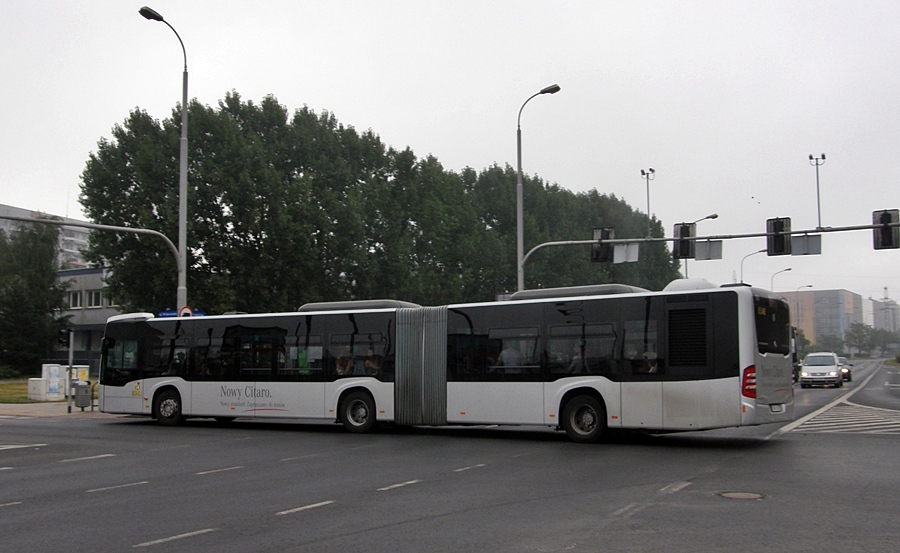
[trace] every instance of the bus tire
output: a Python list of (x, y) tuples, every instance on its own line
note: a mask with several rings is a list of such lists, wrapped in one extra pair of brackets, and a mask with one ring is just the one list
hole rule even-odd
[(573, 441), (579, 443), (596, 443), (606, 431), (607, 423), (605, 409), (599, 400), (589, 395), (579, 395), (569, 400), (565, 405), (563, 412), (563, 427), (568, 437)]
[(349, 431), (355, 433), (365, 433), (370, 431), (374, 427), (376, 420), (375, 406), (373, 398), (367, 393), (360, 391), (355, 391), (346, 396), (341, 405), (340, 416), (343, 426)]
[(180, 424), (184, 419), (182, 412), (182, 403), (180, 395), (177, 391), (172, 389), (162, 391), (156, 396), (154, 404), (154, 413), (155, 417), (161, 425), (168, 426), (175, 426)]

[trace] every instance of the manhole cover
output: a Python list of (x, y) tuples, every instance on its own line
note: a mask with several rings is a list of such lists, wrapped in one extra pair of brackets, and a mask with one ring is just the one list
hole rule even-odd
[(758, 493), (750, 492), (724, 492), (717, 494), (724, 498), (734, 499), (753, 500), (759, 500), (764, 499), (764, 495)]

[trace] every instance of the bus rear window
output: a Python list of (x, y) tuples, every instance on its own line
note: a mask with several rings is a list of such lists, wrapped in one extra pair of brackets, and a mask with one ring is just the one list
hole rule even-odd
[(781, 299), (762, 296), (754, 296), (755, 321), (758, 349), (760, 353), (775, 353), (785, 355), (790, 352), (791, 334), (790, 314), (787, 302)]

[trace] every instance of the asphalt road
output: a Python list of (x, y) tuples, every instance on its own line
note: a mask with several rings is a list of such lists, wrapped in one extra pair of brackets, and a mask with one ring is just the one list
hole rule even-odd
[[(0, 551), (295, 551), (299, 552), (492, 551), (828, 551), (895, 552), (899, 542), (900, 484), (897, 459), (900, 448), (900, 399), (885, 393), (876, 362), (855, 365), (853, 382), (841, 389), (795, 389), (799, 420), (787, 427), (767, 426), (659, 436), (619, 435), (592, 447), (570, 443), (562, 433), (539, 428), (392, 429), (369, 435), (350, 435), (335, 425), (239, 422), (224, 428), (210, 421), (192, 421), (180, 428), (163, 428), (149, 420), (127, 417), (0, 418)], [(865, 412), (873, 412), (883, 419), (875, 431)], [(834, 423), (832, 413), (850, 407)]]

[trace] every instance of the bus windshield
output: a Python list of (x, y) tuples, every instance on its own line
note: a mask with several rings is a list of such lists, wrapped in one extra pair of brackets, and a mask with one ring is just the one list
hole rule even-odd
[(764, 296), (754, 295), (755, 321), (758, 349), (760, 353), (775, 353), (785, 355), (790, 353), (791, 337), (791, 329), (789, 308), (787, 302), (781, 299)]

